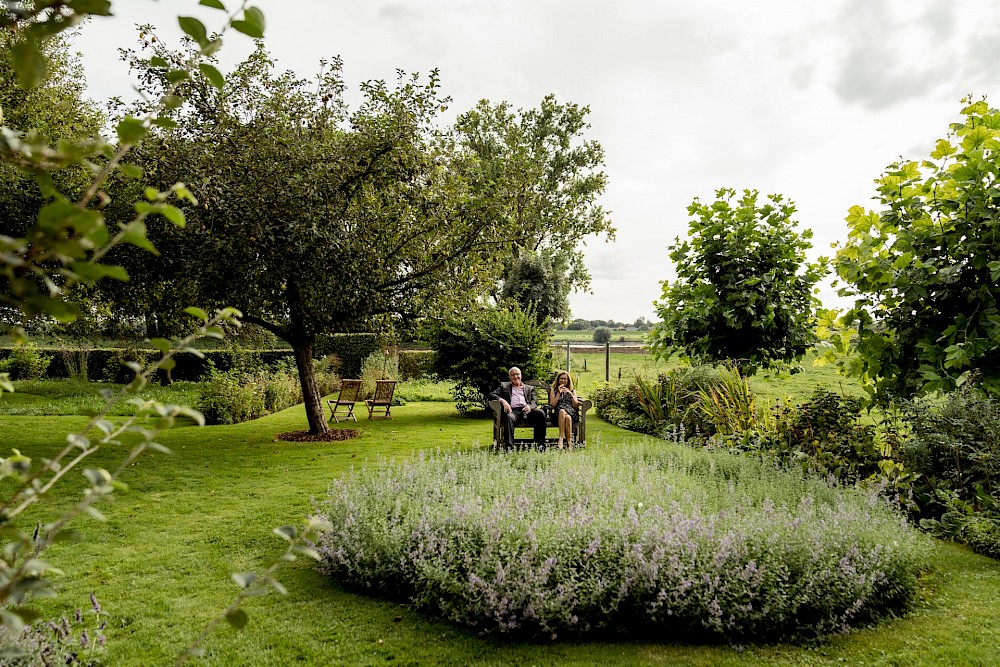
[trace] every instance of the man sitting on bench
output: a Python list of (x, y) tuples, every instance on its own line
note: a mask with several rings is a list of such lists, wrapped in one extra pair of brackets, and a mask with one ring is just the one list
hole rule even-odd
[(546, 421), (545, 414), (537, 406), (534, 394), (534, 386), (523, 384), (520, 369), (512, 366), (509, 371), (509, 382), (502, 382), (489, 396), (489, 400), (499, 400), (502, 411), (502, 428), (505, 448), (510, 452), (514, 447), (514, 429), (519, 424), (526, 423), (533, 426), (535, 446), (540, 450), (545, 449)]

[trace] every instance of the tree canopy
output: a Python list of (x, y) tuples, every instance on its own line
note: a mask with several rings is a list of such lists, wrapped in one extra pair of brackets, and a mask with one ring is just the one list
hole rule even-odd
[(974, 379), (996, 394), (1000, 389), (1000, 182), (1000, 113), (983, 101), (967, 102), (960, 121), (952, 124), (947, 138), (939, 139), (928, 160), (893, 162), (876, 182), (881, 211), (867, 211), (861, 206), (852, 207), (847, 218), (849, 236), (836, 253), (835, 269), (843, 285), (840, 295), (855, 297), (855, 305), (841, 319), (851, 329), (838, 339), (842, 349), (857, 352), (848, 360), (848, 370), (861, 378), (876, 400), (952, 389)]
[(732, 360), (747, 374), (760, 368), (800, 359), (815, 342), (814, 315), (819, 303), (812, 290), (826, 272), (825, 260), (805, 262), (811, 231), (796, 232), (795, 204), (776, 194), (768, 195), (766, 204), (758, 204), (758, 191), (746, 189), (738, 199), (735, 189), (721, 188), (712, 204), (703, 204), (696, 198), (688, 208), (690, 220), (689, 241), (678, 238), (670, 248), (670, 259), (676, 264), (677, 280), (663, 282), (662, 300), (655, 304), (661, 321), (647, 335), (654, 354), (664, 359), (677, 349), (692, 359), (707, 361)]
[(539, 254), (525, 252), (516, 257), (504, 276), (501, 292), (501, 298), (514, 302), (523, 310), (532, 310), (539, 324), (552, 321), (559, 322), (567, 318), (570, 313), (568, 297), (571, 286), (566, 278), (567, 268), (558, 263), (565, 258), (552, 259), (550, 251)]
[(503, 227), (516, 258), (524, 252), (548, 256), (553, 266), (563, 272), (558, 278), (567, 288), (588, 289), (590, 283), (581, 248), (587, 237), (603, 234), (612, 241), (615, 231), (608, 214), (598, 203), (608, 181), (603, 169), (604, 151), (598, 141), (584, 139), (589, 107), (558, 102), (553, 95), (547, 95), (538, 108), (514, 111), (507, 102), (494, 104), (485, 99), (457, 119), (456, 128), (462, 147), (477, 157), (479, 167), (473, 178), (474, 186), (493, 195), (489, 212)]
[[(159, 188), (186, 177), (199, 205), (186, 207), (187, 227), (150, 226), (149, 234), (163, 254), (156, 260), (122, 258), (146, 293), (138, 298), (154, 302), (159, 280), (170, 281), (170, 295), (207, 305), (226, 304), (242, 310), (245, 320), (260, 325), (290, 343), (295, 351), (311, 432), (326, 431), (312, 364), (312, 348), (319, 333), (358, 330), (395, 316), (462, 308), (472, 303), (500, 273), (499, 255), (508, 253), (499, 224), (487, 213), (492, 195), (469, 187), (468, 176), (477, 168), (433, 122), (448, 102), (439, 92), (436, 72), (425, 81), (402, 74), (394, 87), (377, 80), (362, 85), (363, 102), (352, 112), (345, 102), (339, 60), (327, 63), (315, 82), (299, 79), (290, 73), (276, 74), (273, 59), (260, 47), (217, 89), (200, 80), (192, 81), (187, 104), (178, 107), (169, 126), (160, 128), (151, 142), (134, 154), (136, 163)], [(163, 85), (164, 64), (182, 57), (161, 49), (152, 60), (134, 62), (149, 87)]]

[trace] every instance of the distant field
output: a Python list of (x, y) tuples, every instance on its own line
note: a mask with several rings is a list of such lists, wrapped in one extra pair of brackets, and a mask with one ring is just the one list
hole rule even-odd
[[(552, 334), (552, 338), (553, 344), (569, 340), (571, 343), (576, 342), (593, 342), (593, 330), (555, 330)], [(611, 342), (631, 342), (635, 343), (644, 341), (645, 332), (639, 331), (624, 331), (612, 330)]]

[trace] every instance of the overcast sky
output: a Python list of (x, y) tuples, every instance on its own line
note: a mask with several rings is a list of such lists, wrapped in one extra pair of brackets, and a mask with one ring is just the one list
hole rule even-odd
[[(423, 73), (439, 68), (443, 91), (454, 99), (448, 120), (484, 98), (524, 108), (536, 107), (546, 94), (591, 107), (589, 136), (604, 146), (609, 183), (603, 202), (618, 229), (615, 243), (589, 239), (585, 257), (593, 277), (593, 294), (571, 294), (573, 317), (630, 321), (642, 315), (653, 320), (662, 280), (674, 277), (666, 246), (687, 232), (687, 206), (695, 196), (710, 201), (720, 186), (780, 193), (797, 202), (799, 228), (814, 230), (813, 256), (833, 254), (830, 245), (846, 237), (845, 216), (850, 205), (875, 206), (873, 181), (886, 165), (900, 157), (924, 159), (961, 111), (960, 98), (970, 93), (1000, 104), (1000, 4), (983, 0), (829, 0), (825, 2), (709, 0), (407, 0), (257, 0), (267, 19), (266, 43), (280, 66), (307, 78), (318, 72), (318, 60), (340, 54), (351, 86), (370, 79), (394, 80), (396, 69)], [(83, 54), (92, 98), (132, 95), (128, 69), (118, 60), (116, 48), (135, 45), (136, 23), (154, 23), (163, 39), (177, 43), (176, 14), (199, 16), (212, 30), (223, 13), (197, 6), (196, 0), (114, 0), (115, 19), (96, 19), (75, 43)], [(250, 40), (234, 33), (223, 48), (223, 62), (230, 65), (250, 51)], [(820, 295), (829, 306), (841, 305), (827, 286)]]

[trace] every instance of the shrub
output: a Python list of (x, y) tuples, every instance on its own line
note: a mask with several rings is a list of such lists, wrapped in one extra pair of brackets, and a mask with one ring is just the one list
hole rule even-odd
[(638, 377), (629, 382), (601, 387), (592, 396), (597, 416), (618, 426), (639, 432), (658, 434), (662, 432), (684, 432), (690, 437), (698, 439), (710, 436), (715, 433), (716, 428), (710, 414), (698, 408), (701, 392), (709, 392), (724, 385), (723, 377), (719, 370), (709, 364), (673, 369), (658, 376), (658, 380), (654, 382)]
[(546, 327), (537, 323), (532, 312), (515, 309), (490, 309), (467, 313), (457, 318), (438, 323), (429, 334), (436, 352), (434, 370), (437, 376), (457, 382), (453, 391), (460, 413), (478, 412), (488, 414), (487, 396), (500, 382), (507, 379), (509, 367), (516, 366), (521, 368), (524, 379), (549, 379), (552, 366), (552, 354), (548, 344), (549, 331)]
[(399, 370), (401, 379), (407, 380), (416, 379), (425, 379), (433, 373), (434, 359), (435, 353), (431, 350), (399, 350)]
[(780, 473), (762, 462), (671, 446), (637, 446), (579, 457), (499, 456), (484, 452), (416, 457), (398, 466), (386, 466), (336, 479), (319, 511), (333, 526), (317, 543), (323, 572), (366, 592), (408, 598), (413, 604), (483, 633), (556, 639), (604, 629), (625, 633), (670, 632), (689, 638), (693, 632), (734, 642), (824, 637), (907, 607), (915, 594), (918, 571), (926, 565), (929, 544), (884, 503), (855, 489), (832, 489), (817, 480)]
[(374, 395), (376, 380), (399, 380), (399, 359), (396, 353), (377, 351), (368, 356), (363, 362), (361, 371), (362, 389), (362, 396), (367, 398)]
[(773, 425), (774, 421), (767, 402), (756, 395), (750, 388), (748, 379), (734, 366), (727, 366), (720, 373), (720, 382), (714, 386), (698, 390), (695, 408), (713, 424), (716, 433), (725, 436), (744, 433), (749, 431), (758, 432), (768, 431)]
[(592, 340), (594, 343), (603, 344), (610, 342), (612, 335), (611, 330), (606, 327), (598, 327), (593, 331)]
[(44, 354), (32, 342), (12, 349), (10, 354), (7, 358), (0, 360), (0, 373), (7, 372), (11, 380), (31, 380), (43, 378), (52, 358)]
[(314, 347), (314, 356), (321, 358), (336, 354), (341, 364), (339, 370), (341, 377), (350, 378), (356, 378), (360, 376), (362, 364), (367, 357), (378, 350), (382, 345), (380, 334), (368, 333), (353, 333), (351, 334), (325, 334), (319, 336)]
[(197, 407), (203, 414), (208, 424), (234, 424), (259, 418), (265, 415), (285, 409), (302, 401), (301, 388), (297, 375), (288, 362), (275, 367), (252, 371), (236, 369), (226, 371), (210, 370), (208, 379), (202, 386)]
[(911, 432), (901, 452), (906, 466), (920, 475), (913, 487), (914, 499), (919, 508), (921, 525), (935, 534), (968, 543), (979, 553), (1000, 557), (1000, 498), (996, 491), (1000, 473), (1000, 400), (988, 397), (977, 391), (961, 391), (948, 394), (938, 399), (922, 399), (904, 403), (901, 408)]

